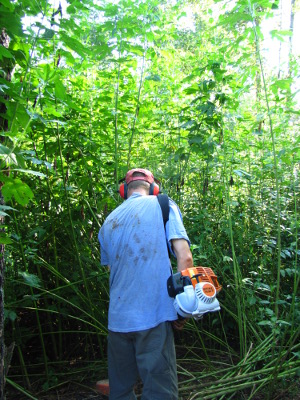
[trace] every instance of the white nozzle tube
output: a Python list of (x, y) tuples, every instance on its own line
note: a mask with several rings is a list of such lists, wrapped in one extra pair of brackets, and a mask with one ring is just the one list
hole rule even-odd
[(178, 314), (183, 317), (188, 318), (192, 317), (193, 310), (194, 311), (197, 307), (197, 301), (194, 290), (193, 285), (189, 285), (184, 287), (184, 292), (181, 293), (177, 295), (174, 301), (174, 306)]

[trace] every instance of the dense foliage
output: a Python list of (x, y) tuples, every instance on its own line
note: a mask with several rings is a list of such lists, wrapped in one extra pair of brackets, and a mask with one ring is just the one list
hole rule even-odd
[[(47, 0), (0, 0), (1, 43), (0, 47), (1, 205), (2, 230), (0, 238), (5, 269), (4, 301), (6, 358), (13, 356), (6, 383), (34, 398), (36, 390), (48, 390), (65, 382), (96, 380), (106, 375), (106, 346), (108, 291), (108, 274), (101, 267), (97, 233), (106, 215), (119, 204), (118, 183), (129, 168), (138, 166), (150, 169), (162, 183), (162, 187), (180, 206), (192, 245), (195, 264), (213, 268), (224, 288), (219, 295), (222, 312), (209, 315), (199, 322), (189, 321), (184, 332), (176, 337), (181, 399), (254, 399), (262, 393), (267, 398), (288, 393), (291, 399), (299, 390), (300, 353), (299, 344), (299, 163), (300, 155), (298, 78), (299, 74), (299, 57), (293, 47), (293, 23), (299, 3), (292, 1), (288, 29), (283, 29), (282, 21), (274, 26), (268, 43), (264, 23), (282, 15), (280, 1), (263, 0), (209, 1), (205, 2), (141, 0), (51, 2)], [(280, 55), (286, 47), (289, 54), (277, 65), (263, 48), (273, 42), (280, 43)]]

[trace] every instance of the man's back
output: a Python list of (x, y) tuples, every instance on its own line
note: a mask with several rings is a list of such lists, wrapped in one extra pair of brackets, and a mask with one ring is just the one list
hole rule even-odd
[(170, 274), (170, 265), (161, 210), (156, 196), (142, 196), (135, 192), (131, 197), (109, 215), (100, 231), (99, 238), (101, 245), (101, 264), (110, 265), (110, 292), (109, 329), (118, 332), (129, 332), (147, 329), (151, 328), (166, 320), (173, 320), (177, 318), (171, 299), (167, 294), (166, 283), (167, 279)]

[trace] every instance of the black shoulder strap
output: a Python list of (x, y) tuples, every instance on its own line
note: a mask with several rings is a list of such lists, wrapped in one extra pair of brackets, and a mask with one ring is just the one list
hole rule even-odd
[[(164, 194), (158, 194), (157, 197), (159, 204), (161, 208), (163, 219), (164, 224), (164, 228), (166, 228), (166, 224), (169, 219), (169, 199), (168, 195)], [(168, 246), (167, 242), (166, 242), (169, 258), (171, 257), (170, 251)], [(170, 263), (170, 269), (172, 275), (172, 268)]]
[(157, 198), (161, 208), (163, 217), (164, 227), (165, 227), (167, 222), (169, 219), (169, 199), (167, 195), (165, 194), (161, 194), (157, 195)]

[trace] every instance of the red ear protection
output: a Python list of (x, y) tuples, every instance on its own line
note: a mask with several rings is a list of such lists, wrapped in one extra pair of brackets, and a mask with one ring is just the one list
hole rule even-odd
[[(128, 172), (124, 180), (124, 183), (121, 184), (119, 188), (119, 193), (122, 198), (127, 199), (128, 184), (133, 181), (138, 180), (143, 180), (151, 184), (150, 185), (149, 195), (158, 195), (159, 193), (159, 185), (155, 182), (160, 182), (156, 180), (151, 172), (145, 169), (134, 169), (129, 171)], [(133, 176), (134, 172), (139, 172), (143, 174), (145, 176)]]
[[(124, 199), (127, 199), (127, 186), (126, 182), (125, 182), (121, 184), (119, 188), (119, 192), (120, 196)], [(126, 185), (126, 189), (125, 187)]]
[[(121, 184), (119, 188), (119, 192), (120, 196), (124, 199), (127, 199), (127, 196), (128, 186), (126, 182), (125, 182)], [(150, 195), (155, 195), (155, 196), (159, 194), (159, 186), (154, 182), (150, 184), (149, 196)]]
[(151, 195), (155, 195), (156, 197), (159, 193), (159, 187), (157, 183), (153, 182), (150, 186), (150, 189), (149, 194)]

